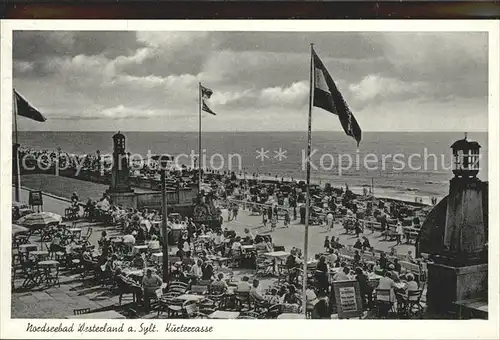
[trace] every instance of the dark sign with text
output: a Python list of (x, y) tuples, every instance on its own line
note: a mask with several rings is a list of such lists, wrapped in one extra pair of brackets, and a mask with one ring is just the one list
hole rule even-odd
[(43, 198), (42, 191), (30, 191), (29, 198), (29, 205), (32, 206), (43, 206)]
[(358, 281), (341, 281), (337, 282), (334, 282), (333, 287), (335, 291), (336, 306), (339, 319), (355, 317), (361, 316), (363, 311), (362, 302), (359, 285)]

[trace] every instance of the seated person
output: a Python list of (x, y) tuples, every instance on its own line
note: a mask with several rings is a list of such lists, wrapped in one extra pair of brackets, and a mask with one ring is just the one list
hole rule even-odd
[(137, 268), (144, 268), (145, 264), (144, 259), (141, 253), (136, 253), (132, 261), (131, 266)]
[(203, 275), (202, 268), (202, 262), (199, 258), (191, 267), (189, 271), (188, 275), (194, 283), (201, 279), (202, 275)]
[(257, 251), (266, 252), (267, 252), (267, 246), (263, 238), (261, 237), (255, 247)]
[(152, 235), (151, 238), (151, 239), (148, 244), (148, 250), (150, 253), (154, 253), (159, 251), (161, 247), (160, 248), (160, 244), (156, 235)]
[(409, 263), (414, 263), (416, 262), (412, 254), (411, 249), (406, 256), (406, 261), (411, 262)]
[(250, 292), (251, 288), (251, 287), (248, 281), (249, 281), (249, 277), (244, 275), (238, 283), (235, 291), (238, 292)]
[(319, 301), (315, 292), (312, 286), (309, 284), (307, 289), (306, 292), (306, 306), (307, 310), (312, 310), (318, 301)]
[(336, 274), (334, 275), (333, 280), (336, 281), (349, 281), (350, 279), (349, 275), (350, 271), (350, 270), (347, 266), (343, 266), (343, 269)]
[(391, 276), (390, 276), (393, 281), (395, 282), (399, 282), (399, 274), (395, 269), (395, 268), (394, 264), (389, 264), (389, 267), (388, 274), (389, 272)]
[(394, 265), (394, 269), (397, 273), (401, 273), (402, 267), (401, 269), (401, 264), (400, 264), (398, 259), (394, 259), (393, 263)]
[(410, 291), (418, 291), (419, 289), (418, 283), (415, 280), (415, 278), (413, 274), (410, 273), (406, 275), (405, 291), (407, 292)]
[(232, 257), (234, 255), (241, 254), (241, 247), (242, 245), (240, 241), (241, 241), (241, 239), (238, 235), (233, 243), (231, 247), (231, 253)]
[(296, 292), (296, 289), (294, 285), (290, 284), (286, 287), (285, 292), (281, 298), (280, 302), (284, 304), (293, 305), (299, 305), (300, 303), (300, 299)]
[(178, 249), (176, 253), (176, 257), (179, 257), (181, 260), (182, 261), (186, 255), (182, 248), (182, 245), (178, 245)]
[(338, 257), (334, 252), (334, 249), (330, 248), (329, 251), (329, 256), (328, 254), (326, 258), (327, 264), (331, 267), (335, 267)]
[(223, 273), (219, 273), (217, 276), (217, 280), (211, 284), (211, 286), (214, 290), (222, 292), (222, 293), (227, 291), (228, 290), (228, 286), (225, 280), (224, 279), (224, 275)]
[(353, 248), (361, 250), (363, 247), (361, 242), (359, 238), (358, 238), (354, 245), (353, 244)]
[(312, 313), (312, 319), (330, 319), (331, 317), (329, 309), (328, 302), (325, 298), (322, 298), (315, 304)]
[(395, 294), (394, 289), (398, 289), (397, 288), (394, 281), (391, 277), (391, 272), (387, 271), (384, 276), (380, 278), (379, 283), (377, 287), (377, 289), (388, 290), (390, 290), (390, 294), (388, 299), (388, 301), (386, 297), (382, 296), (377, 296), (377, 299), (384, 301), (393, 302), (395, 302)]
[(128, 234), (122, 237), (123, 243), (127, 248), (127, 252), (130, 253), (132, 252), (133, 247), (136, 243), (136, 239), (134, 235), (138, 234), (135, 231), (130, 234)]
[(50, 253), (60, 252), (64, 252), (66, 251), (65, 247), (63, 247), (62, 243), (63, 243), (61, 235), (60, 231), (59, 233), (58, 231), (52, 240), (50, 246)]
[(129, 292), (133, 293), (136, 297), (137, 304), (140, 304), (143, 294), (143, 290), (141, 286), (135, 281), (132, 279), (125, 276), (122, 271), (120, 267), (119, 266), (116, 270), (115, 275), (115, 281), (117, 284), (119, 288), (124, 290), (124, 292)]
[(201, 279), (204, 280), (212, 280), (212, 278), (214, 275), (214, 269), (212, 264), (211, 261), (204, 261), (201, 267), (202, 272)]
[(146, 313), (149, 312), (150, 302), (150, 297), (155, 297), (156, 291), (161, 288), (163, 282), (161, 278), (157, 274), (153, 274), (151, 269), (147, 269), (146, 274), (142, 280), (142, 284), (144, 291), (144, 302)]
[[(270, 305), (278, 304), (279, 303), (279, 299), (276, 295), (276, 294), (277, 293), (268, 295), (266, 294), (262, 294), (261, 290), (259, 286), (259, 280), (255, 279), (254, 278), (252, 286), (250, 290), (250, 296), (254, 301)], [(276, 289), (275, 292), (277, 292)]]
[(354, 265), (358, 265), (361, 261), (361, 257), (358, 250), (356, 250), (353, 258), (354, 264)]

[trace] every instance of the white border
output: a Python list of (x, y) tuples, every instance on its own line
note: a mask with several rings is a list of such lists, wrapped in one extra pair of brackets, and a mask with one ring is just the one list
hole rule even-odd
[[(498, 21), (488, 20), (456, 20), (452, 21), (436, 20), (397, 20), (383, 21), (379, 20), (347, 21), (338, 20), (268, 21), (235, 20), (213, 21), (180, 20), (162, 21), (86, 20), (3, 20), (1, 24), (1, 113), (0, 117), (1, 139), (0, 215), (2, 219), (0, 231), (2, 275), (0, 275), (0, 290), (2, 301), (0, 312), (0, 338), (76, 338), (80, 339), (89, 338), (171, 338), (183, 339), (190, 338), (236, 338), (240, 339), (261, 338), (291, 339), (308, 338), (326, 339), (333, 338), (361, 338), (384, 339), (394, 338), (417, 339), (425, 338), (462, 339), (469, 338), (496, 339), (500, 337), (498, 325), (499, 313), (499, 277), (498, 273), (499, 255), (499, 177), (499, 97), (500, 89), (499, 46), (500, 38)], [(250, 320), (222, 320), (174, 320), (176, 324), (203, 325), (213, 325), (216, 331), (212, 333), (151, 333), (145, 336), (139, 333), (88, 333), (84, 334), (74, 333), (29, 333), (25, 331), (28, 320), (10, 318), (10, 283), (11, 211), (11, 173), (12, 75), (12, 30), (112, 30), (241, 31), (447, 31), (489, 31), (489, 37), (489, 175), (489, 265), (489, 320), (451, 321), (423, 321), (409, 320), (405, 321), (353, 320), (344, 321), (302, 320)], [(126, 320), (125, 324), (134, 326), (138, 329), (140, 324), (147, 320)], [(46, 321), (53, 325), (59, 325), (59, 320), (36, 320), (41, 326)], [(168, 321), (156, 320), (157, 327), (161, 330)], [(117, 319), (107, 323), (119, 324)], [(64, 320), (66, 325), (73, 320)], [(105, 320), (96, 323), (103, 324)]]

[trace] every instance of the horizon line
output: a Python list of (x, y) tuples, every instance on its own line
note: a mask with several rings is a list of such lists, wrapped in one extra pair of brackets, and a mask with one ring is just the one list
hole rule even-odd
[[(93, 133), (110, 132), (114, 132), (118, 131), (125, 132), (155, 132), (153, 133), (161, 132), (198, 133), (198, 130), (128, 130), (118, 129), (116, 130), (18, 130), (18, 132), (89, 132)], [(465, 129), (463, 130), (432, 130), (428, 131), (424, 130), (373, 130), (361, 131), (364, 133), (437, 133), (443, 132), (448, 133), (488, 133), (488, 130), (469, 130)], [(238, 130), (234, 131), (224, 130), (210, 130), (201, 132), (214, 133), (270, 133), (275, 132), (284, 133), (303, 132), (307, 133), (307, 130)], [(337, 130), (334, 131), (330, 130), (311, 130), (314, 132), (341, 133), (345, 131)]]

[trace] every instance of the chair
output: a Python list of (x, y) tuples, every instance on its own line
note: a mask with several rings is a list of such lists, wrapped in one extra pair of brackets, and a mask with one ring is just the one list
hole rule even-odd
[(191, 292), (191, 293), (203, 295), (208, 293), (209, 289), (209, 286), (207, 285), (203, 285), (199, 284), (201, 285), (192, 285), (190, 290)]
[(282, 305), (280, 304), (275, 304), (277, 305), (273, 305), (268, 308), (265, 317), (267, 319), (276, 319), (278, 315), (282, 314)]
[(132, 294), (132, 299), (135, 304), (137, 301), (136, 294), (132, 286), (121, 280), (116, 280), (118, 291), (120, 293), (119, 298), (119, 304), (121, 307), (123, 296), (126, 294)]
[(206, 298), (199, 302), (199, 311), (201, 314), (208, 315), (214, 312), (217, 308), (217, 303), (215, 300), (208, 298)]
[(261, 314), (251, 311), (247, 311), (249, 312), (244, 312), (240, 313), (240, 315), (236, 318), (239, 319), (257, 319), (261, 318)]
[(236, 299), (238, 307), (239, 307), (241, 310), (246, 302), (248, 304), (248, 308), (250, 311), (251, 307), (250, 292), (240, 292), (236, 291), (235, 294)]
[(383, 314), (384, 316), (388, 313), (392, 311), (393, 311), (394, 307), (393, 301), (391, 301), (391, 289), (376, 289), (375, 292), (376, 296), (377, 308), (377, 315), (380, 316)]
[(85, 242), (87, 242), (91, 236), (93, 232), (93, 228), (91, 227), (87, 227), (87, 231), (86, 234), (81, 236), (81, 239)]
[(212, 281), (210, 280), (198, 280), (198, 285), (205, 286), (210, 286)]
[[(423, 293), (423, 289), (419, 289), (419, 290), (412, 291), (408, 291), (407, 293), (406, 306), (406, 311), (407, 315), (411, 317), (411, 316), (415, 315), (421, 317), (424, 311), (424, 309), (421, 303), (421, 298)], [(415, 310), (416, 307), (416, 312)]]
[(259, 256), (256, 260), (256, 274), (254, 275), (261, 275), (265, 276), (272, 275), (273, 271), (273, 266), (274, 266), (273, 262), (268, 260), (267, 258)]
[(81, 309), (74, 309), (73, 311), (74, 315), (79, 315), (86, 314), (90, 313), (91, 309), (89, 308), (83, 308)]
[(195, 318), (199, 316), (198, 308), (197, 304), (193, 302), (194, 303), (191, 303), (183, 304), (182, 309), (182, 314), (184, 318), (190, 319)]

